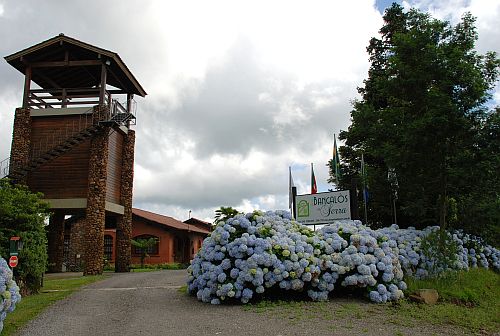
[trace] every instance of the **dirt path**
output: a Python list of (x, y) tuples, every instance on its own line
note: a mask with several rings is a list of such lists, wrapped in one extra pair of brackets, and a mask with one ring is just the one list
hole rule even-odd
[(227, 306), (213, 306), (199, 302), (194, 298), (179, 291), (179, 287), (185, 284), (186, 270), (174, 271), (164, 271), (141, 273), (115, 274), (105, 280), (91, 285), (63, 300), (58, 302), (21, 330), (20, 335), (122, 335), (174, 335), (178, 336), (205, 335), (236, 335), (240, 336), (271, 335), (281, 336), (302, 335), (315, 336), (332, 335), (466, 335), (461, 330), (440, 326), (434, 326), (415, 321), (401, 323), (387, 315), (387, 309), (378, 305), (346, 299), (341, 299), (319, 304), (310, 304), (299, 307), (248, 307), (236, 305)]

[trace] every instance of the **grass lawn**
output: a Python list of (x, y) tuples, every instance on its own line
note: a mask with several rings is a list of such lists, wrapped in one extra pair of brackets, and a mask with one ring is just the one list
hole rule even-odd
[[(174, 270), (187, 269), (188, 265), (190, 264), (174, 263), (164, 263), (160, 264), (144, 264), (144, 267), (139, 264), (132, 264), (130, 267), (130, 271), (133, 272), (149, 272), (161, 270)], [(114, 271), (114, 267), (113, 265), (109, 265), (104, 268), (105, 271)]]
[(90, 276), (74, 278), (60, 279), (52, 279), (44, 281), (44, 286), (39, 294), (23, 297), (21, 301), (13, 312), (8, 314), (4, 322), (4, 328), (1, 334), (3, 336), (12, 335), (29, 321), (34, 318), (45, 309), (56, 301), (63, 299), (81, 287), (88, 284), (104, 279), (107, 276), (102, 275), (98, 276)]
[(418, 289), (425, 288), (432, 288), (437, 290), (440, 296), (438, 304), (434, 305), (429, 305), (412, 302), (406, 299), (396, 303), (378, 304), (370, 303), (361, 299), (357, 300), (332, 298), (329, 302), (291, 301), (264, 300), (244, 307), (245, 309), (264, 314), (273, 314), (297, 323), (305, 320), (316, 319), (320, 316), (322, 320), (343, 321), (366, 319), (379, 317), (395, 325), (411, 327), (420, 322), (424, 322), (433, 325), (452, 326), (462, 329), (467, 333), (491, 334), (500, 331), (500, 275), (492, 271), (483, 269), (474, 269), (467, 272), (452, 273), (444, 277), (422, 281), (416, 280), (409, 280), (406, 296)]
[(480, 268), (464, 272), (451, 273), (446, 276), (436, 279), (407, 281), (409, 293), (422, 288), (433, 288), (437, 290), (440, 296), (440, 303), (434, 306), (414, 304), (404, 300), (397, 309), (399, 315), (427, 320), (432, 323), (452, 324), (478, 332), (481, 331), (496, 332), (500, 331), (500, 275), (492, 271)]

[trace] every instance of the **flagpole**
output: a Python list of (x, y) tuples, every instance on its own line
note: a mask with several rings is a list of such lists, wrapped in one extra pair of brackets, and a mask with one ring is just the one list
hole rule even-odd
[(293, 189), (294, 185), (294, 184), (291, 171), (291, 166), (289, 166), (289, 209), (292, 210), (294, 205)]
[(314, 180), (313, 178), (314, 174), (313, 167), (313, 163), (311, 163), (311, 194), (314, 194), (313, 189), (313, 180)]
[(368, 225), (367, 222), (367, 202), (365, 174), (365, 169), (364, 156), (362, 152), (361, 157), (361, 170), (363, 186), (363, 190), (364, 210), (364, 221), (365, 219), (364, 225)]
[(332, 170), (334, 177), (336, 189), (338, 190), (338, 180), (337, 171), (336, 152), (336, 137), (334, 132), (333, 135), (334, 142), (333, 153), (333, 165)]

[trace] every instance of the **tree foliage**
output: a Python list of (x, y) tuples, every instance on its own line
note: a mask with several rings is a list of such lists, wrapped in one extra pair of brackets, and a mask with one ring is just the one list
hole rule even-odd
[(154, 246), (158, 243), (158, 239), (155, 237), (151, 237), (146, 239), (144, 238), (139, 238), (135, 240), (131, 240), (131, 244), (136, 247), (139, 248), (141, 252), (140, 256), (141, 264), (141, 268), (144, 268), (144, 262), (146, 257), (149, 257), (148, 253), (148, 249)]
[(222, 221), (226, 221), (226, 220), (235, 216), (240, 213), (239, 211), (231, 207), (223, 207), (224, 206), (221, 207), (215, 211), (214, 224), (216, 224)]
[[(392, 220), (392, 199), (397, 191), (398, 219), (400, 223), (420, 227), (438, 223), (444, 228), (448, 224), (465, 228), (472, 217), (492, 224), (496, 220), (498, 225), (499, 182), (494, 168), (498, 169), (498, 111), (487, 111), (486, 104), (491, 97), (490, 91), (497, 81), (500, 61), (494, 52), (478, 55), (474, 48), (477, 37), (474, 18), (467, 12), (456, 26), (434, 18), (415, 9), (405, 12), (401, 6), (394, 4), (384, 14), (384, 24), (380, 31), (380, 38), (372, 38), (367, 49), (371, 66), (363, 87), (358, 89), (362, 99), (355, 101), (351, 112), (352, 124), (338, 137), (346, 143), (339, 149), (343, 160), (344, 188), (353, 176), (359, 178), (360, 156), (364, 153), (366, 168), (366, 181), (369, 187), (369, 220), (376, 225), (389, 224)], [(387, 179), (389, 169), (393, 171), (397, 180), (397, 190)]]
[(23, 295), (31, 293), (36, 293), (40, 288), (42, 277), (47, 265), (47, 238), (45, 226), (45, 220), (49, 214), (49, 209), (48, 204), (42, 201), (40, 193), (31, 193), (25, 186), (11, 185), (7, 179), (0, 179), (0, 255), (8, 257), (9, 253), (9, 241), (11, 236), (19, 236), (23, 242), (23, 247), (19, 252), (19, 263), (15, 270), (16, 280), (20, 288)]

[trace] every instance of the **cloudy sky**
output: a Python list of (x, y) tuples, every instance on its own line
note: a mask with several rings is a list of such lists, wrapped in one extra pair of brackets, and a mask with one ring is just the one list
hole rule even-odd
[[(0, 0), (0, 56), (6, 56), (61, 33), (118, 53), (148, 93), (146, 98), (136, 98), (138, 111), (134, 189), (134, 206), (172, 216), (182, 220), (187, 219), (189, 209), (195, 217), (210, 220), (215, 209), (221, 206), (233, 206), (243, 211), (255, 209), (284, 209), (288, 207), (288, 166), (292, 167), (293, 176), (299, 195), (310, 190), (310, 162), (314, 164), (319, 191), (328, 191), (326, 162), (331, 158), (333, 134), (346, 129), (350, 122), (350, 102), (358, 97), (356, 89), (366, 77), (368, 66), (366, 47), (370, 38), (376, 35), (382, 24), (382, 11), (393, 1), (379, 0), (333, 1), (185, 1), (98, 1), (53, 1), (17, 0)], [(408, 8), (413, 6), (430, 12), (436, 17), (456, 22), (464, 11), (471, 11), (478, 19), (479, 40), (477, 46), (478, 52), (493, 51), (500, 52), (500, 0), (411, 0), (399, 2)], [(23, 75), (2, 60), (0, 64), (0, 160), (9, 156), (14, 111), (22, 102)], [(493, 103), (500, 104), (500, 88), (496, 88)]]

